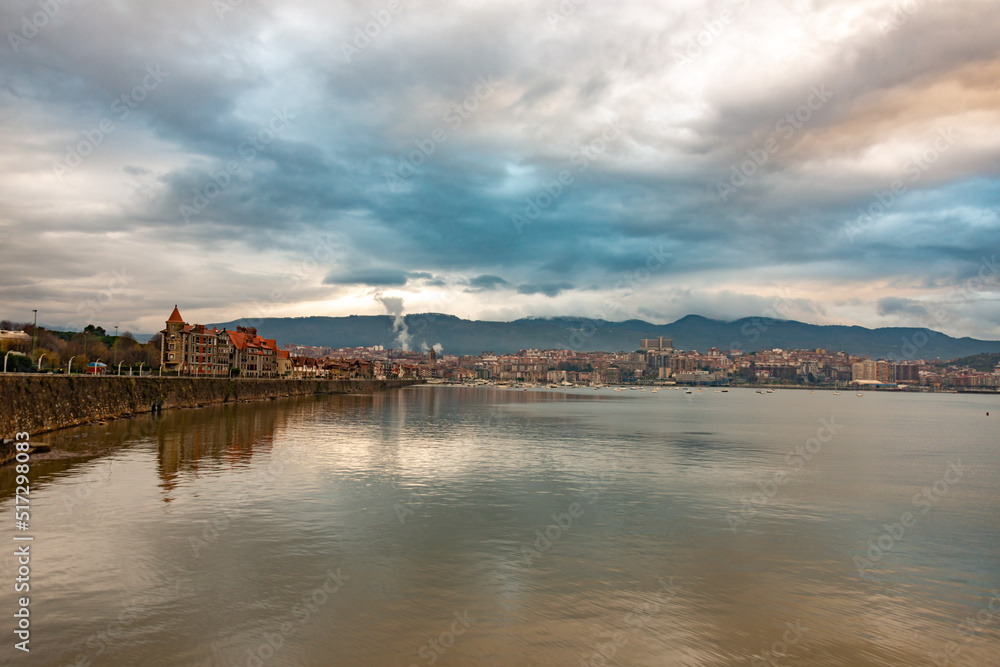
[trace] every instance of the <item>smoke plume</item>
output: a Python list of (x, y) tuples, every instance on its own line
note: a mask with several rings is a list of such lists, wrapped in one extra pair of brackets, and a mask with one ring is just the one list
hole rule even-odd
[(402, 297), (396, 297), (384, 296), (380, 291), (374, 295), (374, 299), (383, 305), (386, 309), (388, 314), (394, 317), (393, 326), (393, 330), (396, 334), (396, 342), (404, 351), (408, 351), (411, 338), (403, 313), (404, 306)]

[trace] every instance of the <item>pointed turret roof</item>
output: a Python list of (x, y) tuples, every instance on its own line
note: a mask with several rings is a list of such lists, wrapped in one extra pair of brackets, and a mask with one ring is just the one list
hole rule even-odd
[(170, 316), (166, 322), (168, 323), (185, 323), (179, 312), (177, 305), (176, 304)]

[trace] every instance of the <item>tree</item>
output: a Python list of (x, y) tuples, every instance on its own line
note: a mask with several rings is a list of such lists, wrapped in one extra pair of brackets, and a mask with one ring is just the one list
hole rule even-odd
[(44, 349), (39, 352), (44, 356), (45, 360), (42, 365), (43, 368), (54, 369), (60, 365), (60, 356), (57, 352), (45, 350)]

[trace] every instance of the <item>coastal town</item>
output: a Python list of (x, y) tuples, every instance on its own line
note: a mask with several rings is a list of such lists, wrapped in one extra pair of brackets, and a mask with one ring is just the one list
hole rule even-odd
[[(380, 347), (330, 348), (288, 345), (296, 365), (307, 364), (310, 371), (322, 375), (326, 368), (336, 368), (347, 359), (367, 361), (375, 373), (401, 372), (439, 381), (568, 386), (616, 385), (621, 384), (730, 386), (763, 384), (832, 387), (851, 385), (882, 389), (978, 389), (993, 391), (1000, 387), (1000, 355), (982, 355), (948, 364), (935, 360), (891, 361), (819, 349), (742, 351), (711, 348), (705, 351), (672, 349), (668, 339), (661, 339), (667, 343), (664, 347), (641, 345), (637, 350), (615, 352), (527, 349), (506, 355), (486, 351), (478, 355), (450, 355), (387, 349)], [(994, 365), (987, 370), (980, 370), (966, 364), (982, 368), (982, 360)]]
[(671, 338), (640, 339), (634, 350), (610, 352), (557, 349), (523, 349), (509, 354), (484, 351), (477, 355), (454, 355), (434, 348), (420, 351), (386, 348), (381, 345), (339, 348), (296, 345), (262, 337), (253, 326), (238, 326), (231, 330), (186, 322), (175, 305), (162, 330), (146, 343), (138, 343), (129, 333), (111, 336), (103, 328), (90, 325), (82, 332), (57, 332), (6, 322), (0, 332), (0, 351), (4, 356), (4, 372), (30, 372), (83, 373), (90, 375), (155, 374), (161, 376), (296, 379), (420, 379), (437, 382), (514, 384), (556, 386), (635, 385), (702, 385), (707, 386), (772, 385), (820, 387), (861, 386), (879, 389), (971, 390), (996, 391), (1000, 388), (1000, 354), (985, 354), (949, 361), (934, 359), (888, 360), (824, 349), (688, 350), (676, 348)]

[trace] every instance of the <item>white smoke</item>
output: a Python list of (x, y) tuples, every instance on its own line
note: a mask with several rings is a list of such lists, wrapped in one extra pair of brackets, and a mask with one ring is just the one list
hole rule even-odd
[(433, 348), (439, 357), (443, 351), (443, 346), (439, 343), (437, 343), (432, 346), (432, 350)]
[(396, 340), (398, 344), (404, 351), (408, 351), (411, 338), (403, 313), (404, 306), (402, 297), (397, 297), (383, 296), (381, 292), (377, 292), (373, 298), (386, 308), (388, 314), (394, 317), (393, 326), (393, 331), (397, 333)]

